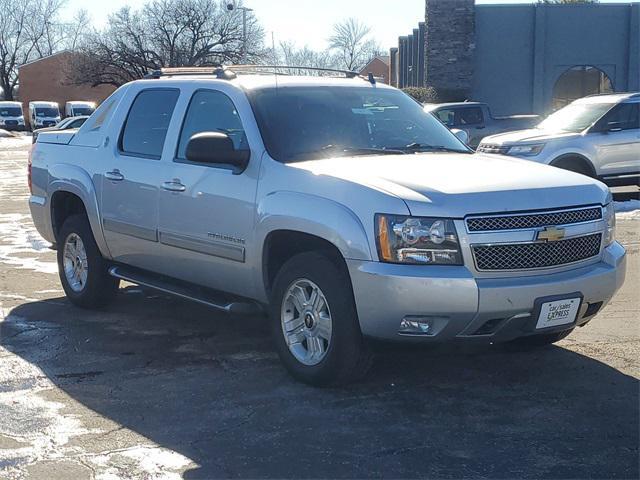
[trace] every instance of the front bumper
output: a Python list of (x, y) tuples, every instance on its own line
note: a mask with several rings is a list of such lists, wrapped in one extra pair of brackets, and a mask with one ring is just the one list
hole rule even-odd
[[(604, 250), (602, 260), (597, 263), (558, 273), (506, 278), (475, 278), (466, 267), (399, 265), (365, 261), (347, 260), (361, 328), (364, 335), (380, 339), (434, 341), (461, 339), (485, 341), (505, 341), (536, 333), (535, 302), (539, 298), (580, 293), (583, 301), (575, 323), (548, 329), (544, 332), (564, 330), (584, 324), (613, 297), (624, 281), (626, 270), (625, 250), (619, 243), (615, 242)], [(404, 317), (437, 317), (437, 327), (431, 335), (402, 335), (397, 332)]]

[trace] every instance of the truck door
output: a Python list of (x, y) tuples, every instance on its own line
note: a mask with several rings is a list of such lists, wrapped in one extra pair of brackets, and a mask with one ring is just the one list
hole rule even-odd
[(114, 259), (132, 265), (151, 270), (159, 270), (158, 264), (161, 260), (158, 241), (158, 200), (160, 186), (168, 170), (167, 162), (162, 160), (166, 135), (179, 94), (179, 89), (153, 88), (140, 91), (135, 98), (120, 130), (111, 132), (114, 144), (101, 163), (102, 169), (102, 206), (103, 228), (107, 244)]
[(621, 103), (610, 110), (595, 126), (592, 133), (587, 134), (593, 138), (597, 154), (595, 162), (598, 174), (602, 176), (615, 175), (640, 172), (640, 103)]
[(239, 96), (235, 98), (243, 108), (238, 108), (232, 99), (234, 93), (231, 89), (228, 95), (222, 91), (224, 85), (220, 90), (200, 89), (193, 92), (185, 112), (182, 128), (176, 140), (172, 169), (161, 178), (159, 236), (167, 269), (166, 273), (175, 277), (232, 293), (248, 295), (252, 292), (252, 265), (246, 261), (254, 248), (253, 237), (255, 218), (255, 200), (261, 151), (253, 149), (249, 165), (243, 173), (236, 174), (230, 169), (220, 165), (191, 162), (185, 156), (188, 141), (194, 134), (202, 132), (224, 132), (231, 138), (236, 150), (250, 150), (245, 128), (248, 120), (256, 132), (255, 122), (246, 98)]

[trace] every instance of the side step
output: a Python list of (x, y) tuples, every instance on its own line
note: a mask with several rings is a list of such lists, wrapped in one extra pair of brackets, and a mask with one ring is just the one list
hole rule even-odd
[(138, 285), (148, 287), (172, 295), (206, 305), (213, 308), (233, 314), (250, 315), (263, 313), (262, 309), (257, 303), (193, 284), (131, 267), (118, 265), (109, 268), (109, 274), (115, 277)]

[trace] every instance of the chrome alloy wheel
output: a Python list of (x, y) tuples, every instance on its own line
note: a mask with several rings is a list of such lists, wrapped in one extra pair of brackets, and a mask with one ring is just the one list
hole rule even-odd
[(71, 232), (65, 240), (63, 254), (63, 263), (65, 276), (69, 285), (74, 292), (81, 292), (85, 287), (87, 281), (88, 271), (87, 253), (82, 240), (77, 234)]
[(310, 366), (320, 363), (326, 355), (331, 342), (332, 320), (328, 304), (324, 295), (318, 286), (309, 280), (302, 278), (294, 281), (289, 287), (284, 295), (281, 310), (281, 325), (284, 336), (290, 351), (300, 363)]

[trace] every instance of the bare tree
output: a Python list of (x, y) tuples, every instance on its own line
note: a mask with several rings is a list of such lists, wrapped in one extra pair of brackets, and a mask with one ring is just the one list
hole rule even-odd
[[(153, 0), (138, 10), (125, 7), (110, 16), (106, 30), (93, 32), (81, 47), (72, 75), (75, 83), (108, 84), (116, 86), (141, 77), (149, 71), (163, 67), (206, 66), (228, 63), (237, 63), (243, 57), (242, 14), (236, 10), (232, 12), (227, 11), (224, 0)], [(254, 16), (249, 14), (247, 20), (247, 40), (245, 58), (255, 62), (263, 53), (263, 32)]]
[(276, 64), (290, 67), (286, 73), (296, 75), (315, 75), (313, 71), (293, 68), (297, 67), (332, 68), (336, 68), (336, 57), (329, 51), (317, 51), (306, 46), (299, 48), (292, 41), (281, 42), (276, 50), (274, 62)]
[(328, 41), (331, 49), (336, 52), (337, 57), (340, 67), (348, 70), (357, 71), (361, 70), (372, 58), (379, 54), (381, 50), (378, 44), (370, 37), (370, 28), (352, 17), (334, 25), (333, 32)]
[(6, 100), (13, 100), (15, 91), (18, 81), (18, 67), (23, 64), (54, 52), (63, 46), (63, 39), (60, 35), (59, 22), (59, 14), (65, 0), (0, 0), (0, 90)]

